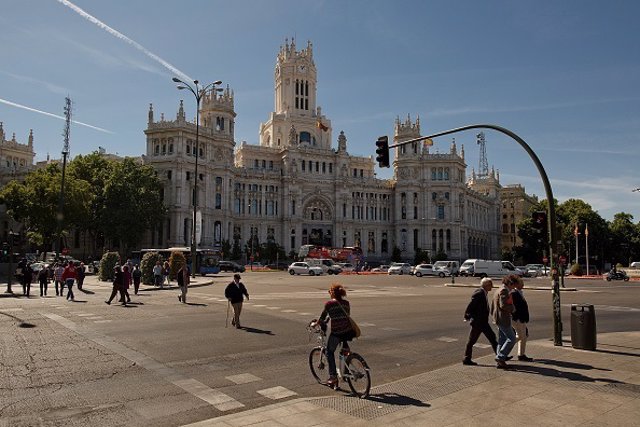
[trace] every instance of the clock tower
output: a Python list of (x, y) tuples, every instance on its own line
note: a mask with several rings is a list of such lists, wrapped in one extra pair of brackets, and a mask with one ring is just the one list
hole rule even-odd
[(330, 148), (331, 135), (330, 128), (330, 123), (321, 113), (321, 109), (316, 105), (317, 83), (317, 72), (313, 57), (312, 43), (308, 42), (305, 49), (297, 51), (293, 38), (290, 44), (287, 40), (278, 53), (275, 69), (275, 111), (271, 113), (269, 120), (261, 125), (260, 132), (260, 145), (278, 148), (283, 148), (294, 145), (307, 145), (318, 148)]

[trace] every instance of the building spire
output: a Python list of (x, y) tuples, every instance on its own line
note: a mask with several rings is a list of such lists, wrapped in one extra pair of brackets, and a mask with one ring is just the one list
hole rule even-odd
[(177, 120), (180, 121), (185, 121), (185, 114), (183, 104), (183, 100), (180, 100), (180, 104), (177, 116)]
[(32, 150), (33, 146), (33, 138), (34, 140), (33, 133), (33, 129), (30, 129), (30, 133), (28, 139), (28, 145)]
[(148, 124), (152, 124), (154, 120), (153, 106), (151, 102), (149, 105), (148, 120)]

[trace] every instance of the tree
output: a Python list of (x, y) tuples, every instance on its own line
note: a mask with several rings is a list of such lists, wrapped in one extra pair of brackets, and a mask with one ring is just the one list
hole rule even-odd
[(130, 158), (126, 158), (125, 160), (114, 165), (113, 172), (106, 184), (104, 190), (104, 207), (101, 218), (101, 224), (104, 228), (104, 233), (113, 240), (123, 242), (125, 249), (125, 253), (139, 242), (146, 232), (159, 223), (164, 218), (165, 210), (160, 194), (161, 185), (152, 167), (140, 165)]
[(232, 252), (231, 248), (232, 248), (231, 244), (228, 239), (224, 239), (221, 243), (221, 247), (222, 257), (232, 258)]
[(613, 221), (608, 224), (610, 235), (610, 247), (608, 248), (609, 260), (613, 262), (620, 262), (624, 265), (628, 265), (640, 255), (640, 224), (633, 224), (633, 215), (622, 212), (615, 214)]
[(42, 242), (43, 250), (49, 250), (56, 239), (59, 223), (63, 234), (83, 221), (89, 214), (89, 207), (92, 197), (86, 182), (69, 176), (65, 178), (64, 207), (62, 217), (58, 216), (61, 182), (62, 178), (60, 169), (58, 164), (53, 163), (29, 173), (23, 183), (13, 180), (0, 190), (0, 204), (4, 203), (13, 218), (24, 225), (27, 236), (34, 242)]

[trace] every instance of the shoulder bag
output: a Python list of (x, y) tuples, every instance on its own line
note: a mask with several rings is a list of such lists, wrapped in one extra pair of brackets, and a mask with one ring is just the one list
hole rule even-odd
[(361, 331), (359, 327), (353, 318), (347, 313), (342, 304), (338, 301), (340, 307), (343, 311), (349, 320), (352, 329), (354, 333), (354, 337), (357, 338), (361, 336)]

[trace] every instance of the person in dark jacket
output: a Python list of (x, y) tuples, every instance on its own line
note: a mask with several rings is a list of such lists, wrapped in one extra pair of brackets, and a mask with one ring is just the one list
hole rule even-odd
[(133, 280), (134, 286), (134, 295), (138, 295), (139, 288), (141, 282), (142, 272), (140, 269), (138, 264), (136, 264), (132, 273)]
[(112, 300), (113, 300), (119, 291), (121, 296), (120, 301), (122, 305), (126, 305), (126, 301), (124, 293), (124, 276), (121, 268), (118, 264), (114, 268), (114, 275), (112, 287), (112, 292), (109, 299), (104, 303), (110, 305)]
[(47, 290), (49, 278), (49, 271), (47, 267), (44, 267), (39, 271), (38, 275), (38, 279), (40, 288), (40, 296), (42, 297), (47, 295)]
[(82, 289), (84, 281), (86, 274), (86, 269), (85, 265), (82, 261), (77, 269), (77, 283), (78, 289), (82, 291)]
[(244, 296), (249, 300), (249, 295), (245, 286), (240, 280), (241, 278), (240, 274), (235, 273), (234, 276), (234, 280), (226, 287), (225, 292), (225, 297), (228, 299), (232, 306), (234, 311), (234, 318), (232, 321), (232, 325), (239, 329), (241, 328), (240, 323), (240, 317)]
[(489, 323), (489, 305), (488, 292), (492, 290), (493, 284), (491, 278), (483, 278), (480, 283), (482, 287), (474, 292), (464, 314), (464, 322), (469, 321), (471, 328), (465, 350), (463, 364), (473, 366), (478, 364), (472, 360), (472, 355), (473, 347), (482, 333), (489, 341), (495, 354), (497, 347), (497, 341), (495, 333), (492, 327)]
[(515, 310), (512, 315), (512, 323), (516, 333), (516, 337), (518, 344), (518, 360), (530, 362), (534, 360), (526, 355), (526, 345), (528, 337), (528, 329), (527, 325), (529, 321), (529, 313), (528, 304), (525, 298), (522, 290), (524, 286), (523, 280), (521, 278), (515, 286), (515, 289), (511, 291)]
[(183, 303), (187, 304), (186, 298), (187, 296), (188, 286), (190, 283), (190, 278), (189, 269), (186, 264), (180, 268), (176, 274), (176, 278), (180, 290), (180, 294), (178, 296), (178, 300)]

